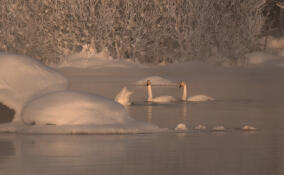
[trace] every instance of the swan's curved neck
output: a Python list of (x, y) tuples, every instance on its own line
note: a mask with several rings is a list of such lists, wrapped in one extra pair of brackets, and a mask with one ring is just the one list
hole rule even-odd
[(187, 86), (185, 84), (183, 87), (183, 94), (181, 99), (184, 101), (188, 100), (187, 99)]
[(147, 87), (148, 93), (148, 97), (147, 101), (152, 101), (152, 90), (151, 85), (148, 85)]

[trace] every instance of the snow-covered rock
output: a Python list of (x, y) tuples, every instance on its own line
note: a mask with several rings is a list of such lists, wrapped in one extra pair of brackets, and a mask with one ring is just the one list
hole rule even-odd
[(177, 131), (184, 131), (188, 130), (186, 124), (181, 123), (177, 125), (175, 129)]
[(44, 65), (38, 61), (34, 59), (22, 56), (16, 55), (0, 54), (0, 102), (15, 110), (16, 113), (13, 121), (19, 121), (22, 108), (25, 104), (27, 102), (35, 98), (44, 94), (60, 90), (66, 89), (68, 84), (66, 79), (58, 73)]

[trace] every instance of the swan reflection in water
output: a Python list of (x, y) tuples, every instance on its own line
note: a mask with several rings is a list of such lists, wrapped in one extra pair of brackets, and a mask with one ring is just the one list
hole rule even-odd
[(181, 117), (182, 115), (181, 121), (182, 123), (186, 123), (187, 119), (187, 114), (188, 112), (187, 107), (187, 103), (186, 102), (182, 102), (182, 112), (181, 110), (182, 114)]
[(147, 107), (147, 121), (148, 123), (152, 123), (152, 107), (153, 106), (149, 105)]

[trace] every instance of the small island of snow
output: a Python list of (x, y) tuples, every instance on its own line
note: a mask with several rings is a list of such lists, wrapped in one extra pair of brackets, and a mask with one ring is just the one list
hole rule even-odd
[(175, 83), (167, 79), (163, 78), (159, 76), (149, 76), (151, 77), (147, 77), (135, 82), (134, 84), (137, 85), (141, 85), (145, 86), (143, 85), (147, 86), (146, 85), (147, 80), (150, 80), (151, 81), (151, 85), (157, 85), (166, 86), (173, 85), (177, 85), (177, 83)]

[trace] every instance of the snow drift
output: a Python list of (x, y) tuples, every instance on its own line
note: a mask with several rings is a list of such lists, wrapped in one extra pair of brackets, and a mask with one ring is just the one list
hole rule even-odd
[(26, 57), (22, 56), (1, 54), (0, 57), (0, 102), (6, 105), (15, 110), (16, 113), (13, 121), (20, 121), (20, 115), (23, 105), (30, 100), (39, 96), (47, 93), (65, 89), (67, 88), (67, 80), (57, 72), (45, 66), (36, 60)]
[(48, 94), (40, 98), (38, 98), (29, 103), (23, 110), (22, 115), (23, 121), (28, 124), (45, 125), (49, 124), (58, 125), (96, 125), (117, 124), (121, 124), (126, 123), (132, 120), (124, 109), (123, 106), (110, 100), (103, 97), (80, 92), (66, 91), (61, 91), (50, 94)]
[(123, 106), (110, 99), (95, 95), (67, 90), (67, 80), (55, 71), (43, 65), (39, 62), (33, 59), (27, 57), (12, 55), (0, 55), (0, 102), (15, 110), (16, 114), (14, 120), (10, 123), (0, 124), (0, 132), (38, 133), (47, 134), (79, 134), (83, 133), (87, 134), (126, 133), (140, 133), (161, 131), (162, 129), (154, 125), (136, 121), (129, 116)]
[(175, 83), (169, 80), (159, 76), (151, 76), (147, 77), (135, 82), (134, 84), (137, 85), (143, 85), (147, 86), (146, 85), (147, 80), (150, 80), (151, 81), (151, 85), (159, 85), (166, 86), (173, 85), (177, 85), (177, 83)]

